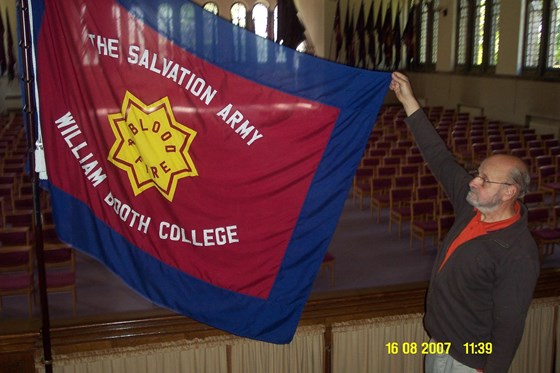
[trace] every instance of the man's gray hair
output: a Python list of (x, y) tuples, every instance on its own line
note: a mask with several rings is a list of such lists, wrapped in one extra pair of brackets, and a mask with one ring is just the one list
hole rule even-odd
[(529, 189), (531, 178), (529, 171), (527, 167), (513, 167), (510, 171), (509, 177), (510, 177), (514, 184), (518, 186), (518, 193), (517, 198), (523, 198)]

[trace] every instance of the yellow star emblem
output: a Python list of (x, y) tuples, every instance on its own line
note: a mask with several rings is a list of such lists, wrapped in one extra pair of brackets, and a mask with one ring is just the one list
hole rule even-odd
[(108, 115), (112, 130), (115, 136), (115, 141), (110, 150), (109, 161), (122, 170), (126, 171), (135, 196), (154, 185), (167, 200), (172, 201), (179, 179), (186, 177), (193, 177), (198, 175), (196, 168), (188, 152), (196, 133), (195, 131), (176, 121), (168, 98), (165, 97), (150, 105), (146, 105), (131, 93), (127, 91), (122, 104), (121, 112)]

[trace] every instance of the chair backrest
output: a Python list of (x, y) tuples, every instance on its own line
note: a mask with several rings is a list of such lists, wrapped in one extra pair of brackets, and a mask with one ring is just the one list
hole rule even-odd
[(413, 188), (416, 183), (416, 175), (414, 174), (407, 174), (403, 175), (397, 175), (393, 177), (393, 187), (397, 188), (404, 187)]
[(545, 206), (539, 206), (537, 207), (533, 207), (528, 209), (528, 224), (530, 229), (537, 229), (549, 226), (552, 221), (551, 219), (550, 208)]
[(416, 188), (416, 199), (419, 200), (434, 200), (434, 201), (438, 200), (439, 194), (439, 186), (437, 185), (428, 185), (426, 186), (420, 186)]
[(4, 215), (4, 227), (8, 228), (15, 227), (27, 227), (31, 228), (34, 223), (34, 214), (32, 210), (22, 210), (20, 211), (12, 211)]
[(453, 206), (451, 202), (448, 198), (441, 198), (439, 202), (439, 209), (438, 214), (441, 215), (454, 215), (454, 210)]
[[(376, 156), (368, 156), (363, 158), (361, 164), (360, 168), (365, 169), (370, 169), (373, 171), (373, 169), (381, 164), (382, 160), (383, 159), (379, 156), (375, 157)], [(373, 172), (372, 173), (373, 176)]]
[(557, 229), (560, 228), (560, 205), (555, 205), (553, 208), (553, 212), (552, 216), (553, 220), (553, 227)]
[(543, 183), (554, 182), (556, 181), (556, 167), (553, 165), (545, 165), (537, 168), (538, 178), (538, 187), (542, 186)]
[(49, 245), (45, 246), (44, 251), (44, 261), (47, 268), (65, 268), (73, 271), (75, 268), (75, 254), (73, 248), (65, 244), (60, 244), (56, 245)]
[(402, 175), (418, 175), (420, 171), (420, 164), (401, 164), (400, 167), (399, 174)]
[(383, 158), (383, 163), (381, 163), (385, 166), (396, 165), (399, 166), (402, 160), (400, 156), (387, 156)]
[(434, 219), (435, 215), (435, 202), (432, 200), (413, 200), (411, 203), (411, 225), (414, 221), (423, 220), (427, 220)]
[(418, 179), (419, 186), (431, 186), (436, 185), (438, 184), (437, 180), (433, 174), (428, 174), (426, 175), (421, 175)]
[(423, 156), (420, 154), (411, 154), (405, 157), (404, 165), (405, 164), (411, 165), (414, 164), (423, 164), (424, 162)]
[(525, 205), (529, 207), (537, 206), (543, 204), (544, 202), (544, 193), (536, 191), (532, 192), (526, 193), (522, 200)]
[(443, 238), (443, 236), (447, 233), (454, 223), (455, 219), (455, 215), (440, 215), (437, 220), (438, 222), (438, 237), (440, 242)]
[(17, 271), (32, 272), (33, 264), (32, 245), (21, 245), (19, 246), (0, 246), (0, 272), (15, 272)]
[(6, 228), (0, 229), (0, 246), (8, 246), (29, 245), (31, 242), (31, 233), (29, 227), (15, 227), (13, 228)]
[(393, 183), (393, 177), (389, 176), (385, 176), (383, 177), (373, 177), (370, 181), (371, 194), (373, 195), (377, 193), (381, 193), (384, 194), (388, 192), (392, 187)]
[(386, 176), (393, 176), (397, 174), (398, 172), (398, 165), (383, 165), (378, 167), (377, 167), (375, 172), (377, 177)]
[(390, 199), (390, 210), (397, 207), (401, 207), (410, 204), (413, 194), (413, 187), (403, 187), (391, 189), (389, 193)]
[(541, 155), (535, 157), (535, 165), (538, 167), (548, 165), (553, 165), (554, 163), (554, 158), (550, 155)]

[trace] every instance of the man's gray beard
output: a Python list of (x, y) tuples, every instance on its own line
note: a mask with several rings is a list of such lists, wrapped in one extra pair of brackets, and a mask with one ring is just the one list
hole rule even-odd
[(476, 208), (482, 212), (490, 212), (498, 208), (499, 204), (499, 200), (491, 201), (493, 202), (489, 205), (487, 204), (483, 206), (484, 205), (479, 204), (477, 199), (471, 196), (475, 196), (475, 192), (471, 191), (470, 190), (466, 197), (467, 202), (472, 206)]

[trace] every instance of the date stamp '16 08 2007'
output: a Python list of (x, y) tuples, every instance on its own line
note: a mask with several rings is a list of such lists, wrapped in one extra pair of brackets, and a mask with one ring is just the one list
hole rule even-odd
[[(420, 354), (424, 355), (433, 354), (448, 354), (451, 346), (451, 342), (439, 342), (431, 340), (432, 341), (419, 343), (415, 342), (405, 342), (401, 343), (397, 342), (389, 342), (385, 344), (388, 355), (393, 355), (400, 354), (409, 355)], [(466, 354), (492, 354), (492, 342), (482, 342), (478, 343), (466, 343), (463, 345)]]
[(429, 354), (447, 354), (451, 346), (451, 342), (440, 342), (431, 341), (427, 342), (423, 342), (419, 343), (415, 342), (405, 342), (401, 343), (397, 342), (390, 342), (386, 343), (387, 353), (389, 355), (401, 354), (408, 355), (420, 354), (424, 355)]

